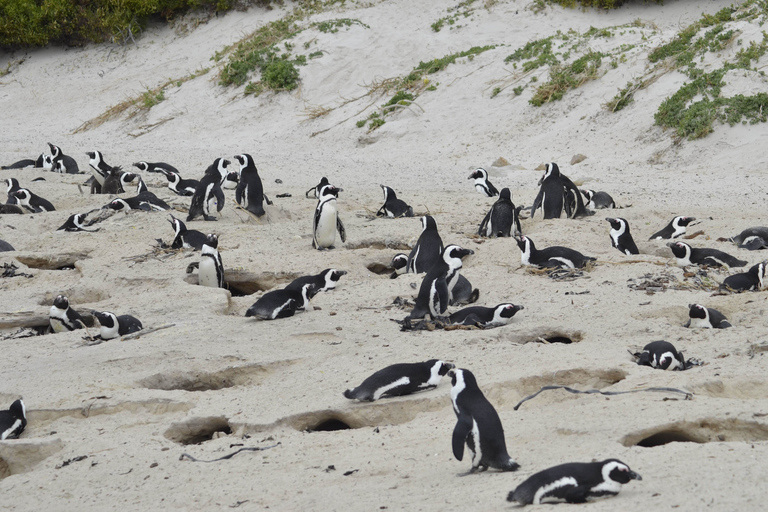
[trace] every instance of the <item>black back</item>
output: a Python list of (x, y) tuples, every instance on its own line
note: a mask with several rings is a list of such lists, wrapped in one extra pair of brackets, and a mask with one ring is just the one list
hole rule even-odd
[(433, 217), (429, 216), (425, 216), (425, 226), (420, 236), (408, 257), (408, 262), (407, 267), (409, 272), (417, 273), (428, 272), (434, 263), (439, 259), (443, 249), (443, 242), (438, 232), (437, 225)]
[(248, 154), (242, 154), (235, 157), (241, 165), (240, 179), (236, 188), (236, 202), (241, 205), (246, 204), (245, 209), (259, 217), (263, 216), (265, 212), (263, 205), (264, 195), (262, 182), (252, 157)]

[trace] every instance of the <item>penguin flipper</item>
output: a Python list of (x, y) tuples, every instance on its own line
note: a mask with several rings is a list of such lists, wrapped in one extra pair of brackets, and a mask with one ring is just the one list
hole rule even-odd
[(485, 216), (481, 222), (481, 223), (478, 230), (478, 235), (483, 236), (485, 235), (483, 234), (487, 229), (487, 225), (490, 219), (491, 214), (493, 210), (493, 206)]
[(465, 443), (467, 437), (471, 431), (473, 423), (471, 416), (463, 414), (458, 417), (452, 436), (452, 447), (454, 456), (457, 460), (461, 461), (463, 457)]
[(435, 298), (436, 302), (433, 306), (434, 311), (436, 311), (438, 315), (442, 315), (446, 311), (449, 304), (450, 299), (450, 295), (447, 284), (446, 280), (443, 278), (439, 278), (435, 284), (437, 294)]
[(732, 323), (731, 325), (727, 320), (723, 320), (715, 327), (718, 328), (722, 328), (720, 329), (732, 327)]
[[(572, 199), (571, 205), (572, 213), (567, 216), (570, 218), (575, 218), (581, 216), (587, 216), (594, 215), (594, 211), (589, 211), (584, 204), (582, 196), (578, 188), (568, 177), (561, 175), (565, 189), (568, 192)], [(566, 200), (566, 205), (569, 203)]]
[(240, 181), (237, 186), (235, 190), (235, 200), (238, 205), (242, 206), (243, 202), (243, 194), (245, 187), (244, 181)]
[(531, 207), (531, 213), (530, 217), (533, 218), (535, 213), (537, 209), (543, 206), (544, 190), (541, 186), (540, 189)]
[(590, 487), (588, 486), (573, 486), (575, 487), (570, 487), (564, 492), (562, 497), (566, 500), (567, 503), (585, 503), (589, 495)]
[(342, 242), (346, 242), (346, 232), (343, 224), (341, 220), (337, 214), (337, 229), (339, 233)]
[(217, 211), (221, 211), (223, 209), (225, 201), (225, 197), (222, 188), (219, 186), (215, 186), (213, 190), (217, 203)]

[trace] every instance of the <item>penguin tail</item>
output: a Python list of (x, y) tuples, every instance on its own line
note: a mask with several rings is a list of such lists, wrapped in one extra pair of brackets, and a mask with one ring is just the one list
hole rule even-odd
[(250, 212), (254, 214), (255, 216), (260, 217), (264, 215), (266, 213), (262, 206), (256, 206), (248, 205), (250, 206), (246, 209)]
[(343, 392), (344, 397), (348, 399), (355, 399), (355, 396), (352, 389), (347, 389), (347, 390)]
[(478, 288), (475, 288), (470, 295), (470, 296), (467, 302), (468, 304), (474, 303), (478, 300), (479, 296), (479, 292), (480, 293)]

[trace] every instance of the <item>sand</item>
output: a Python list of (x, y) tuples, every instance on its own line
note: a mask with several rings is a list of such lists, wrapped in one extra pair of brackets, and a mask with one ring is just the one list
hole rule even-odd
[[(153, 252), (158, 238), (170, 243), (173, 234), (165, 213), (118, 213), (100, 223), (96, 234), (55, 231), (69, 215), (103, 206), (109, 198), (78, 190), (87, 176), (55, 174), (32, 169), (0, 171), (0, 179), (13, 177), (57, 206), (57, 212), (0, 217), (0, 237), (18, 250), (0, 256), (34, 277), (0, 278), (2, 319), (17, 319), (22, 311), (45, 316), (56, 294), (66, 293), (76, 309), (134, 314), (149, 328), (174, 325), (138, 338), (89, 346), (82, 331), (4, 341), (0, 406), (24, 396), (30, 422), (20, 440), (0, 442), (1, 508), (20, 510), (213, 510), (426, 510), (511, 508), (505, 495), (533, 473), (559, 463), (619, 458), (644, 477), (613, 498), (589, 505), (590, 510), (763, 510), (768, 431), (768, 386), (765, 382), (766, 294), (711, 295), (675, 266), (664, 243), (646, 240), (677, 214), (697, 217), (692, 245), (715, 247), (757, 264), (764, 256), (718, 240), (764, 222), (767, 125), (721, 126), (704, 139), (679, 142), (652, 122), (659, 103), (685, 81), (683, 74), (668, 72), (618, 114), (601, 107), (647, 66), (647, 52), (705, 13), (714, 13), (731, 1), (667, 2), (662, 6), (632, 2), (610, 13), (549, 7), (535, 14), (527, 1), (502, 1), (436, 33), (429, 26), (455, 5), (451, 1), (353, 3), (308, 21), (347, 17), (366, 23), (328, 34), (309, 29), (294, 39), (299, 54), (305, 42), (325, 55), (300, 68), (301, 87), (295, 92), (243, 97), (243, 89), (218, 86), (215, 70), (165, 92), (166, 99), (147, 113), (74, 133), (80, 126), (126, 98), (212, 65), (212, 54), (286, 11), (255, 9), (221, 15), (185, 32), (151, 25), (134, 44), (43, 49), (0, 55), (0, 68), (23, 57), (1, 81), (2, 164), (37, 156), (52, 141), (88, 171), (86, 151), (101, 150), (108, 162), (128, 168), (137, 160), (172, 162), (187, 177), (199, 177), (215, 158), (252, 153), (273, 206), (259, 222), (235, 208), (231, 190), (219, 222), (191, 221), (188, 228), (218, 233), (225, 268), (252, 274), (259, 287), (270, 288), (331, 266), (348, 271), (336, 290), (316, 296), (310, 311), (272, 323), (242, 317), (261, 292), (246, 296), (196, 286), (186, 267), (200, 258), (197, 252)], [(393, 280), (368, 270), (386, 266), (399, 247), (412, 246), (420, 232), (419, 219), (371, 219), (383, 201), (379, 183), (388, 184), (419, 213), (434, 215), (444, 241), (473, 249), (462, 272), (480, 291), (479, 306), (510, 302), (526, 306), (508, 326), (490, 330), (402, 332), (395, 322), (408, 312), (391, 305), (398, 296), (412, 299), (421, 276), (407, 275)], [(479, 240), (473, 235), (493, 200), (475, 193), (467, 177), (476, 166), (487, 168), (496, 187), (510, 187), (516, 204), (530, 205), (537, 193), (538, 165), (553, 160), (576, 182), (610, 193), (624, 209), (575, 220), (524, 219), (522, 231), (540, 246), (567, 245), (599, 259), (595, 268), (575, 280), (559, 281), (520, 268), (520, 252), (512, 239)], [(454, 460), (450, 439), (455, 423), (448, 378), (434, 391), (371, 403), (348, 402), (341, 393), (388, 364), (440, 358), (472, 371), (502, 419), (509, 453), (522, 467), (518, 472), (457, 476), (470, 468), (469, 458)], [(615, 37), (592, 41), (595, 50), (640, 43), (627, 62), (542, 109), (529, 105), (533, 85), (515, 97), (509, 80), (515, 72), (503, 59), (526, 42), (563, 31), (623, 25), (641, 19), (657, 29), (616, 31)], [(503, 45), (429, 76), (436, 86), (371, 133), (354, 125), (390, 97), (366, 94), (374, 81), (407, 74), (417, 63), (485, 44)], [(323, 176), (344, 189), (337, 202), (349, 239), (331, 252), (311, 249), (313, 201), (303, 196)], [(665, 372), (635, 365), (628, 352), (662, 338), (707, 364), (684, 372)], [(718, 332), (684, 329), (688, 304), (697, 302), (721, 310), (735, 326)], [(606, 215), (627, 218), (642, 254), (627, 258), (610, 246)], [(550, 383), (612, 392), (667, 386), (691, 393), (645, 392), (608, 396), (549, 391), (513, 410), (521, 399)], [(727, 94), (765, 90), (765, 78), (741, 71), (728, 79)], [(20, 262), (71, 252), (69, 270), (34, 268)], [(160, 175), (142, 175), (156, 194), (183, 210), (189, 201), (170, 193)], [(654, 293), (629, 288), (647, 279), (665, 277), (673, 287)], [(243, 447), (272, 447), (209, 463), (180, 460), (183, 453), (208, 461)], [(659, 432), (683, 441), (643, 448), (636, 443)], [(306, 432), (331, 418), (353, 428), (330, 432)], [(543, 344), (537, 339), (553, 332), (572, 338), (573, 344)], [(755, 27), (744, 27), (744, 42), (761, 37)], [(318, 119), (309, 115), (314, 107), (336, 108)], [(730, 272), (708, 270), (708, 276), (719, 283)], [(571, 157), (580, 153), (588, 158), (571, 166)], [(493, 167), (501, 156), (511, 165)], [(545, 81), (546, 68), (532, 73)]]

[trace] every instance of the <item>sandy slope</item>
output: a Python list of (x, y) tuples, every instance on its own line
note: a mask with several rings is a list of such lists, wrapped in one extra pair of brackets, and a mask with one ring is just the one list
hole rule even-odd
[[(350, 17), (368, 24), (333, 34), (305, 31), (294, 42), (326, 53), (301, 69), (302, 87), (296, 92), (249, 97), (216, 85), (214, 71), (166, 92), (166, 99), (144, 116), (73, 134), (74, 129), (127, 97), (209, 65), (212, 53), (284, 12), (279, 10), (226, 14), (182, 36), (160, 26), (148, 29), (136, 46), (50, 49), (0, 57), (0, 68), (23, 55), (25, 61), (0, 80), (2, 163), (38, 155), (48, 141), (58, 144), (87, 170), (86, 150), (101, 149), (110, 162), (128, 167), (136, 160), (169, 161), (195, 178), (217, 157), (251, 152), (274, 204), (260, 223), (235, 210), (231, 190), (219, 223), (190, 222), (189, 228), (218, 232), (225, 266), (258, 274), (301, 275), (333, 266), (348, 271), (337, 290), (314, 299), (314, 310), (283, 321), (257, 323), (241, 317), (259, 295), (240, 297), (186, 283), (185, 268), (200, 256), (187, 252), (146, 257), (158, 237), (170, 242), (172, 232), (164, 214), (117, 214), (101, 223), (99, 233), (56, 232), (68, 215), (103, 205), (108, 198), (78, 193), (83, 178), (32, 171), (0, 171), (0, 180), (13, 176), (56, 205), (58, 212), (0, 218), (0, 236), (19, 250), (0, 257), (2, 264), (35, 254), (83, 253), (72, 270), (21, 269), (35, 277), (0, 279), (2, 314), (32, 310), (45, 315), (56, 293), (67, 293), (77, 309), (107, 309), (137, 315), (147, 326), (176, 325), (133, 340), (84, 347), (81, 332), (4, 341), (0, 404), (24, 396), (30, 422), (21, 440), (0, 442), (2, 509), (177, 509), (378, 510), (488, 509), (506, 507), (505, 494), (532, 473), (561, 462), (619, 457), (645, 478), (628, 485), (617, 498), (590, 505), (592, 509), (763, 510), (768, 405), (764, 355), (749, 348), (766, 342), (766, 299), (763, 293), (710, 297), (710, 291), (670, 290), (650, 295), (627, 287), (648, 274), (684, 281), (683, 271), (670, 265), (668, 249), (646, 238), (678, 213), (697, 217), (704, 234), (691, 243), (723, 249), (755, 263), (764, 257), (715, 240), (764, 223), (767, 126), (721, 127), (703, 140), (676, 145), (652, 120), (659, 103), (685, 80), (678, 73), (667, 74), (618, 115), (600, 107), (646, 66), (647, 47), (616, 69), (542, 109), (528, 105), (532, 86), (515, 98), (511, 86), (492, 99), (491, 90), (514, 72), (503, 58), (528, 41), (562, 31), (614, 26), (642, 19), (659, 27), (647, 34), (649, 47), (670, 40), (679, 28), (732, 2), (667, 2), (662, 7), (635, 3), (611, 13), (549, 8), (535, 15), (524, 1), (504, 1), (436, 34), (430, 27), (453, 2), (371, 2), (316, 16), (313, 20)], [(611, 193), (621, 205), (643, 254), (629, 260), (610, 247), (605, 212), (580, 220), (526, 220), (522, 230), (541, 246), (566, 244), (598, 258), (598, 266), (582, 278), (562, 283), (519, 269), (519, 251), (511, 239), (479, 241), (471, 237), (492, 201), (475, 193), (466, 177), (476, 165), (488, 168), (497, 187), (510, 186), (516, 203), (532, 204), (541, 163), (555, 160), (570, 177)], [(481, 290), (480, 305), (509, 301), (526, 306), (509, 326), (493, 330), (402, 333), (393, 321), (407, 313), (390, 306), (395, 297), (414, 295), (415, 275), (392, 280), (367, 270), (372, 263), (387, 264), (399, 245), (416, 242), (419, 219), (369, 219), (382, 202), (378, 183), (387, 183), (418, 212), (434, 214), (444, 241), (473, 248), (463, 273)], [(349, 403), (340, 393), (386, 365), (435, 357), (471, 370), (503, 420), (509, 452), (523, 467), (518, 473), (456, 477), (471, 465), (452, 458), (450, 438), (455, 422), (448, 395), (450, 382), (421, 395), (367, 404)], [(354, 125), (389, 97), (364, 96), (373, 81), (406, 74), (420, 62), (484, 44), (505, 45), (454, 65), (431, 78), (439, 86), (370, 134)], [(338, 202), (349, 238), (336, 251), (317, 252), (310, 248), (313, 202), (302, 195), (324, 175), (344, 189)], [(626, 351), (663, 338), (708, 364), (688, 372), (665, 373), (635, 366)], [(549, 391), (514, 411), (517, 401), (548, 384), (621, 391), (664, 385), (694, 392), (692, 401), (671, 393), (635, 393), (608, 397)], [(721, 309), (736, 327), (722, 332), (689, 331), (681, 326), (693, 301)], [(670, 423), (672, 431), (702, 442), (644, 448), (632, 445)], [(183, 452), (208, 460), (247, 446), (272, 446), (278, 447), (209, 464), (178, 460)], [(766, 90), (759, 76), (734, 76), (730, 93)], [(570, 345), (530, 343), (553, 328), (581, 341)], [(179, 206), (187, 205), (153, 175), (144, 177), (160, 196)], [(304, 432), (331, 417), (355, 428), (336, 432)], [(635, 44), (641, 35), (627, 31), (599, 45)], [(227, 429), (233, 434), (194, 445), (180, 444)], [(306, 115), (311, 106), (340, 107), (315, 120)], [(568, 165), (576, 152), (589, 157), (579, 165)], [(490, 167), (501, 156), (512, 165)], [(89, 457), (57, 469), (67, 459)], [(719, 282), (728, 273), (709, 272)]]

